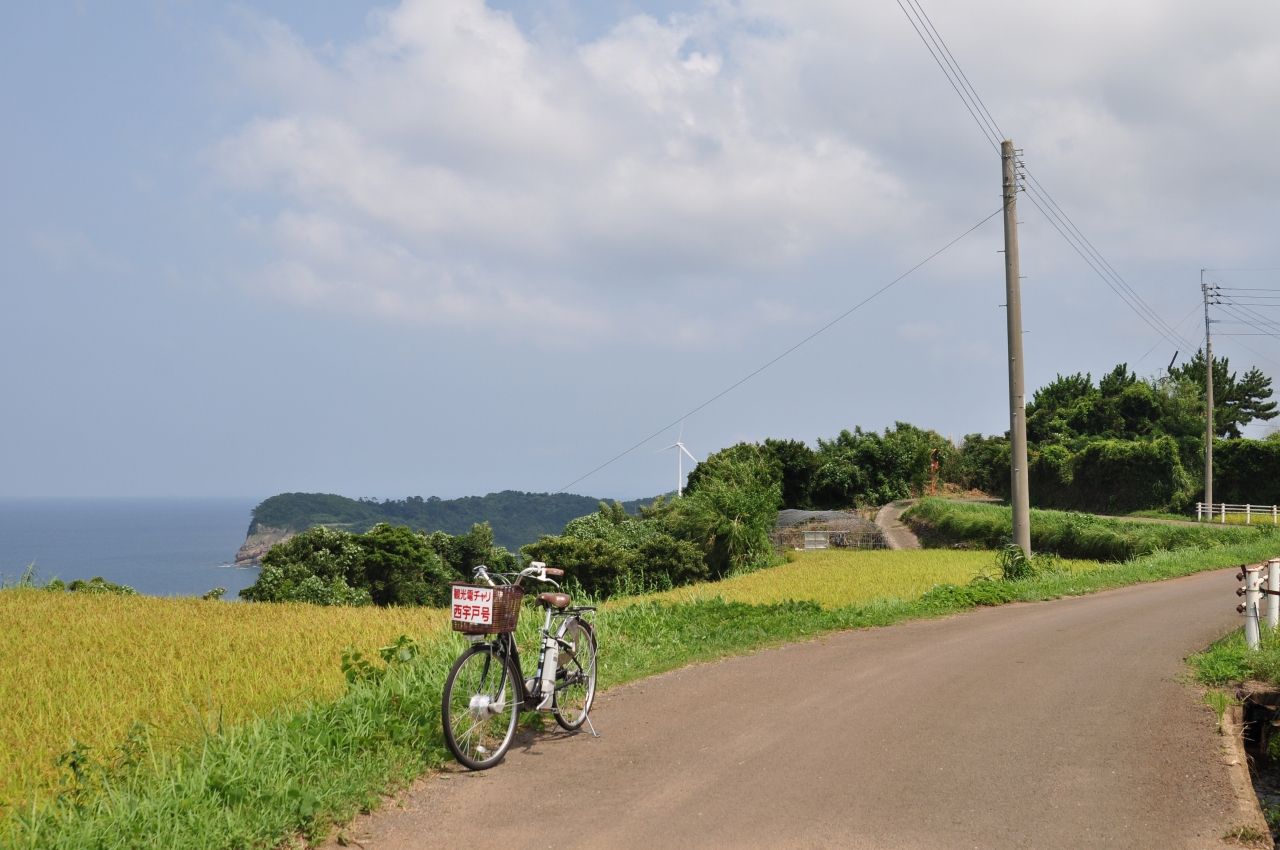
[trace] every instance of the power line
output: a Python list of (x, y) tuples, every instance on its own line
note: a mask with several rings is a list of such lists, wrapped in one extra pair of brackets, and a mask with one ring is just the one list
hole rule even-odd
[[(1201, 302), (1198, 298), (1188, 313), (1174, 326), (1175, 330), (1179, 330), (1188, 320), (1194, 316), (1201, 306)], [(1141, 358), (1134, 362), (1135, 367), (1149, 356), (1164, 340), (1157, 341)]]
[[(1022, 187), (1028, 192), (1028, 197), (1067, 242), (1122, 301), (1159, 334), (1177, 347), (1190, 347), (1191, 343), (1184, 339), (1156, 313), (1108, 262), (1023, 164), (1018, 162), (1030, 182)], [(989, 142), (997, 149), (1005, 136), (927, 14), (918, 0), (896, 0), (899, 6)]]
[(1280, 367), (1280, 363), (1262, 354), (1238, 341), (1233, 335), (1230, 335), (1230, 341), (1260, 358), (1269, 362), (1278, 367)]
[(743, 384), (793, 352), (859, 309), (967, 236), (983, 224), (1003, 212), (1003, 206), (956, 237), (874, 292), (852, 307), (738, 381), (622, 452), (561, 488), (556, 493), (564, 491), (632, 452)]

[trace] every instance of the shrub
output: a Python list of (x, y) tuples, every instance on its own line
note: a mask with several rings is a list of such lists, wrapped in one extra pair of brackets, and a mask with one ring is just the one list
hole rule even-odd
[(304, 602), (320, 605), (445, 605), (451, 581), (470, 576), (476, 565), (485, 564), (498, 571), (511, 572), (517, 567), (516, 558), (502, 547), (494, 547), (492, 529), (485, 523), (474, 525), (466, 535), (452, 536), (439, 531), (429, 536), (406, 527), (379, 523), (367, 533), (358, 535), (317, 526), (273, 547), (263, 558), (263, 569), (255, 584), (239, 592), (246, 600), (266, 602)]
[(543, 535), (538, 542), (522, 547), (521, 552), (528, 559), (542, 561), (553, 567), (565, 570), (567, 581), (578, 584), (588, 595), (598, 598), (607, 598), (628, 585), (636, 571), (637, 555), (601, 539), (584, 539), (572, 537)]
[(1029, 462), (1030, 496), (1037, 507), (1123, 513), (1150, 508), (1171, 507), (1177, 510), (1184, 506), (1192, 493), (1192, 483), (1182, 464), (1177, 442), (1168, 436), (1151, 440), (1100, 440), (1088, 443), (1074, 454), (1062, 445), (1049, 445), (1033, 455)]
[(621, 593), (665, 589), (706, 579), (709, 573), (702, 551), (690, 541), (679, 540), (666, 530), (673, 515), (671, 506), (661, 499), (641, 518), (628, 515), (619, 503), (601, 503), (597, 512), (571, 521), (560, 536), (544, 536), (536, 543), (522, 547), (521, 553), (528, 559), (539, 560), (566, 571), (567, 580), (578, 584), (589, 595), (602, 599)]
[(672, 503), (667, 521), (677, 537), (697, 544), (703, 552), (710, 575), (715, 578), (750, 569), (768, 562), (772, 552), (768, 534), (776, 524), (782, 490), (765, 458), (748, 456), (737, 458), (724, 458), (715, 466), (712, 474), (705, 477), (696, 491)]
[[(1263, 440), (1234, 439), (1214, 441), (1214, 500), (1232, 503), (1280, 504), (1280, 441), (1271, 439)], [(1197, 497), (1203, 499), (1202, 487)]]
[(776, 523), (781, 486), (777, 479), (777, 465), (752, 444), (741, 444), (716, 455), (699, 466), (698, 486), (670, 503), (661, 497), (637, 517), (628, 515), (620, 504), (601, 503), (596, 513), (570, 521), (561, 536), (544, 535), (538, 542), (521, 547), (522, 555), (565, 570), (568, 578), (599, 599), (619, 594), (665, 589), (753, 569), (773, 561), (768, 534)]
[[(100, 576), (96, 576), (87, 581), (77, 579), (64, 586), (68, 592), (95, 595), (112, 595), (135, 596), (139, 595), (135, 589), (129, 586), (109, 582)], [(59, 591), (63, 589), (64, 585), (60, 580), (54, 579), (44, 587), (51, 591)]]
[(372, 601), (379, 605), (446, 605), (449, 598), (449, 583), (460, 577), (458, 573), (446, 566), (425, 535), (412, 533), (406, 526), (394, 527), (387, 523), (379, 523), (366, 534), (358, 536), (355, 540), (363, 552), (363, 565)]
[(366, 582), (363, 567), (363, 551), (351, 533), (317, 526), (272, 547), (264, 557), (262, 571), (253, 585), (240, 591), (239, 596), (250, 601), (269, 602), (299, 601), (322, 605), (364, 605), (373, 602), (367, 589), (362, 589)]

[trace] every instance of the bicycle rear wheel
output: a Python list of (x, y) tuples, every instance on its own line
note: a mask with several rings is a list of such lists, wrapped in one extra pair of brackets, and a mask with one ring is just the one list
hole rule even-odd
[(575, 617), (567, 621), (560, 638), (562, 645), (553, 706), (556, 721), (562, 728), (572, 731), (580, 728), (585, 721), (594, 697), (597, 671), (597, 646), (593, 628), (585, 620)]
[(471, 647), (458, 658), (446, 679), (442, 701), (442, 724), (447, 746), (460, 763), (473, 770), (487, 769), (500, 761), (510, 745), (517, 726), (519, 706), (516, 702), (516, 676), (520, 675), (505, 652), (493, 643)]

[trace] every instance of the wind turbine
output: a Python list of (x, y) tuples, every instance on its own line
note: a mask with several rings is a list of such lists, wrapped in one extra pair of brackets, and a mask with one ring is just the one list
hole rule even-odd
[(683, 455), (687, 455), (696, 464), (698, 460), (687, 450), (682, 441), (683, 420), (682, 420), (677, 442), (654, 453), (656, 454), (673, 449), (677, 449), (678, 467), (677, 492), (678, 497), (682, 495), (684, 479), (682, 465), (683, 459)]

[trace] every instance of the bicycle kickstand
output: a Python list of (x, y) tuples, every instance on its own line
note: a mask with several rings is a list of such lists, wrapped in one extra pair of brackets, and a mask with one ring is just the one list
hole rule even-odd
[(598, 739), (602, 736), (595, 730), (588, 713), (584, 718), (593, 736)]

